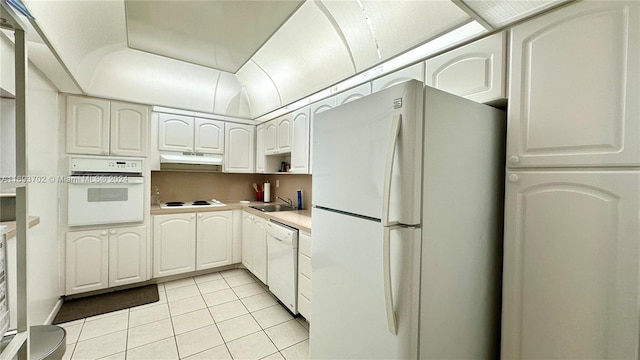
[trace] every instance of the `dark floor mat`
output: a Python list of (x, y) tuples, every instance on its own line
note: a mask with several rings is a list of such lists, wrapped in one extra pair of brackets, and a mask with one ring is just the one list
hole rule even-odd
[(159, 301), (159, 297), (157, 285), (152, 284), (145, 286), (81, 298), (75, 299), (65, 300), (61, 308), (54, 319), (53, 324), (58, 324), (128, 308), (142, 305)]

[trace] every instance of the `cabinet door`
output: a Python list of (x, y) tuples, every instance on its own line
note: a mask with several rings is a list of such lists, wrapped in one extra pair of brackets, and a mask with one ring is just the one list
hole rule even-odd
[(195, 121), (195, 128), (194, 151), (200, 153), (224, 154), (224, 121), (219, 121), (196, 118)]
[(109, 247), (108, 230), (91, 230), (89, 231), (81, 231), (67, 232), (66, 237), (66, 295), (102, 289), (108, 288), (109, 263), (108, 265)]
[(154, 225), (153, 240), (154, 266), (154, 277), (158, 277), (178, 274), (193, 271), (195, 270), (196, 232), (196, 217), (194, 213), (186, 214), (158, 215), (153, 216)]
[(272, 120), (267, 122), (265, 126), (265, 140), (264, 138), (265, 153), (266, 155), (275, 154), (277, 151), (277, 120)]
[(309, 167), (309, 139), (310, 131), (309, 108), (308, 106), (293, 113), (292, 118), (292, 129), (293, 137), (291, 151), (291, 172), (307, 174)]
[(110, 102), (106, 100), (71, 96), (67, 96), (67, 119), (66, 123), (67, 129), (67, 153), (82, 154), (109, 155), (109, 133), (110, 129), (109, 122)]
[(249, 271), (254, 272), (254, 242), (255, 235), (254, 216), (247, 212), (243, 211), (242, 214), (242, 263)]
[(506, 33), (502, 32), (479, 40), (430, 59), (426, 61), (426, 85), (482, 103), (506, 98), (505, 82), (506, 74)]
[(166, 114), (159, 114), (159, 123), (158, 134), (159, 132), (158, 147), (159, 150), (187, 152), (193, 152), (194, 144), (194, 118), (185, 116)]
[(390, 87), (402, 82), (414, 79), (416, 80), (423, 81), (424, 77), (424, 63), (419, 63), (409, 67), (399, 70), (375, 80), (372, 83), (372, 92), (376, 92)]
[(225, 159), (224, 166), (225, 172), (250, 173), (254, 173), (254, 138), (255, 126), (229, 123), (225, 123)]
[(310, 313), (311, 303), (311, 235), (300, 231), (299, 236), (298, 267), (298, 311), (309, 321), (311, 321)]
[(611, 166), (640, 164), (640, 80), (639, 13), (640, 2), (635, 1), (587, 1), (576, 3), (514, 27), (511, 32), (511, 67), (509, 96), (507, 158), (509, 167), (568, 166)]
[(362, 84), (352, 89), (346, 91), (337, 95), (336, 96), (336, 105), (341, 105), (347, 103), (365, 96), (371, 94), (371, 85), (368, 81), (368, 83)]
[(286, 153), (291, 151), (291, 126), (292, 128), (291, 119), (291, 115), (289, 114), (277, 119), (277, 153)]
[(265, 124), (261, 124), (256, 127), (256, 157), (255, 161), (256, 165), (256, 173), (263, 173), (265, 169)]
[(222, 211), (198, 213), (197, 218), (196, 253), (196, 270), (206, 269), (231, 264), (232, 262), (233, 231), (232, 224), (232, 212), (230, 211)]
[(638, 213), (640, 205), (640, 172), (626, 171), (557, 171), (532, 171), (528, 172), (508, 172), (507, 177), (505, 219), (502, 340), (502, 358), (507, 359), (637, 359), (639, 331), (638, 290), (638, 256), (640, 236)]
[(110, 134), (110, 153), (113, 155), (146, 157), (148, 152), (148, 144), (150, 116), (148, 106), (118, 102), (111, 102), (110, 119), (110, 125), (111, 129)]
[(267, 283), (268, 276), (267, 271), (267, 259), (268, 257), (266, 235), (266, 220), (260, 217), (255, 217), (254, 228), (254, 265), (253, 274), (266, 285)]
[(332, 97), (327, 99), (320, 101), (310, 105), (310, 137), (309, 160), (309, 174), (313, 174), (313, 163), (314, 135), (314, 128), (315, 116), (320, 113), (336, 106), (336, 98)]
[(148, 280), (147, 271), (147, 226), (139, 226), (137, 227), (113, 229), (109, 230), (109, 286), (111, 287), (133, 283), (142, 282)]

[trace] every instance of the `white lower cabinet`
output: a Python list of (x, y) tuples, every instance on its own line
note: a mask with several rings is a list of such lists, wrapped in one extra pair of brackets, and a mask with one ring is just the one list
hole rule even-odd
[(232, 264), (233, 235), (232, 210), (222, 211), (178, 214), (156, 215), (153, 218), (154, 225), (153, 242), (154, 263), (153, 270), (153, 277), (160, 277), (173, 275)]
[(638, 307), (639, 277), (640, 223), (638, 219), (640, 204), (640, 171), (511, 171), (507, 173), (505, 209), (502, 333), (502, 359), (638, 359), (639, 324), (640, 320)]
[(173, 275), (193, 271), (195, 270), (196, 222), (195, 212), (186, 214), (156, 215), (153, 218), (154, 227), (153, 234), (153, 252), (154, 256), (153, 277), (159, 277)]
[(147, 270), (147, 230), (146, 226), (66, 232), (66, 295), (103, 289), (111, 287), (140, 282), (148, 280)]
[(300, 314), (304, 316), (307, 321), (311, 321), (310, 313), (311, 315), (311, 235), (300, 231), (299, 236), (298, 261), (298, 310)]
[(243, 212), (242, 219), (242, 262), (245, 267), (264, 283), (267, 284), (267, 248), (265, 224), (266, 220), (258, 216), (253, 215), (247, 212)]
[(220, 211), (216, 212), (197, 213), (196, 236), (196, 269), (199, 270), (217, 267), (230, 264), (232, 263), (233, 235), (233, 223), (231, 211)]

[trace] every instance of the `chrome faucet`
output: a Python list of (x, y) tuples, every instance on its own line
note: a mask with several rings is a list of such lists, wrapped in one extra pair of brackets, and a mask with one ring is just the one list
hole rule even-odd
[(279, 199), (283, 201), (289, 205), (291, 207), (293, 207), (293, 203), (291, 199), (287, 197), (282, 198), (284, 197), (277, 196), (277, 199)]

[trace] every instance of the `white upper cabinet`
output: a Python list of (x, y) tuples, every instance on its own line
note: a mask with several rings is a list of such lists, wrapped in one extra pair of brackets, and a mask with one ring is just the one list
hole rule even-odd
[(111, 133), (110, 146), (110, 155), (131, 156), (147, 156), (149, 132), (149, 121), (150, 115), (148, 106), (131, 104), (111, 101), (110, 118)]
[(291, 124), (291, 115), (286, 115), (277, 119), (277, 144), (278, 142), (277, 151), (279, 153), (285, 153), (291, 151), (292, 133)]
[(291, 113), (272, 120), (266, 123), (265, 134), (265, 154), (269, 155), (287, 153), (291, 152), (292, 132)]
[(506, 98), (506, 33), (502, 32), (487, 37), (427, 60), (425, 81), (426, 85), (482, 103), (498, 100)]
[(331, 97), (315, 103), (309, 106), (310, 130), (310, 138), (309, 161), (309, 174), (312, 174), (313, 170), (313, 150), (314, 146), (313, 131), (315, 116), (320, 113), (336, 106), (336, 97)]
[(414, 79), (420, 81), (424, 81), (424, 64), (425, 63), (421, 62), (386, 75), (373, 81), (372, 82), (372, 92), (376, 92), (390, 87), (402, 82)]
[(67, 147), (67, 153), (76, 154), (129, 156), (143, 157), (147, 156), (150, 116), (149, 108), (143, 105), (112, 101), (101, 99), (74, 96), (68, 95), (67, 100), (66, 117)]
[(158, 150), (186, 152), (191, 152), (217, 154), (223, 154), (224, 150), (224, 121), (212, 120), (179, 115), (165, 114), (159, 114), (158, 137)]
[(367, 82), (349, 90), (343, 92), (335, 96), (336, 100), (336, 105), (338, 106), (347, 103), (365, 96), (371, 94), (371, 83)]
[(638, 220), (640, 171), (515, 171), (507, 173), (507, 188), (505, 202), (505, 224), (503, 297), (501, 354), (503, 359), (638, 359), (639, 321), (639, 262), (640, 224)]
[(220, 121), (197, 118), (195, 118), (194, 141), (194, 152), (200, 153), (223, 154), (224, 152), (224, 122)]
[(254, 173), (255, 166), (254, 161), (255, 152), (254, 149), (254, 138), (255, 126), (225, 122), (225, 138), (224, 171), (236, 173)]
[(564, 166), (615, 166), (640, 164), (640, 95), (639, 91), (640, 71), (639, 3), (635, 1), (586, 1), (576, 3), (514, 27), (511, 34), (511, 61), (508, 120), (507, 163), (509, 167)]
[(293, 138), (291, 149), (291, 172), (305, 174), (309, 173), (309, 157), (310, 129), (309, 106), (303, 108), (296, 111), (292, 114), (292, 130)]
[(255, 161), (256, 167), (256, 173), (263, 173), (265, 170), (265, 132), (266, 124), (262, 124), (257, 126), (256, 127), (256, 157)]
[(67, 96), (67, 153), (101, 155), (109, 155), (110, 109), (110, 102), (106, 100), (91, 98)]
[(265, 123), (264, 146), (265, 146), (264, 150), (265, 154), (275, 154), (277, 150), (277, 122), (274, 120)]
[(158, 145), (158, 150), (189, 152), (193, 152), (194, 136), (194, 131), (195, 125), (192, 117), (169, 114), (159, 114), (158, 121), (158, 132), (159, 136)]

